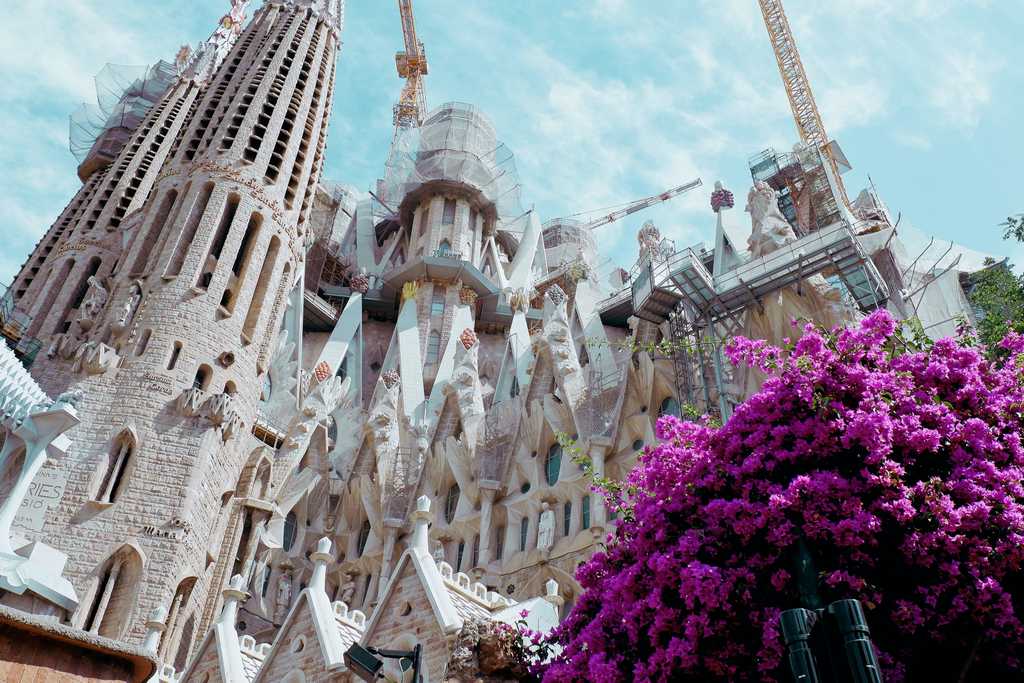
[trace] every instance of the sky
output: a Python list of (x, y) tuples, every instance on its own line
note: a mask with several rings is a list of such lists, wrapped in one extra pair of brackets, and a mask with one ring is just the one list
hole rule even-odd
[[(716, 179), (735, 192), (738, 206), (727, 217), (740, 233), (750, 228), (743, 201), (751, 183), (747, 158), (767, 148), (790, 149), (797, 135), (756, 0), (416, 0), (416, 23), (431, 66), (425, 89), (430, 107), (450, 101), (471, 102), (491, 117), (503, 142), (515, 152), (525, 207), (535, 206), (543, 220), (616, 206), (701, 177), (703, 188), (599, 230), (596, 235), (603, 257), (626, 267), (636, 258), (636, 231), (648, 218), (680, 246), (713, 241), (714, 217), (707, 202)], [(854, 166), (844, 179), (852, 196), (871, 180), (900, 222), (901, 236), (917, 252), (936, 239), (921, 261), (938, 260), (950, 241), (1024, 265), (1024, 245), (1002, 241), (998, 223), (1024, 209), (1020, 167), (1024, 154), (1024, 72), (1019, 63), (1019, 41), (1024, 32), (1024, 0), (786, 0), (785, 7), (826, 126)], [(80, 186), (67, 142), (69, 112), (95, 97), (93, 77), (105, 64), (140, 65), (173, 58), (181, 44), (205, 40), (230, 4), (227, 0), (36, 0), (5, 3), (0, 52), (0, 216), (0, 283), (9, 282), (34, 245)], [(394, 53), (403, 47), (398, 11), (393, 0), (349, 0), (324, 177), (367, 190), (382, 173), (392, 133), (391, 109), (403, 84), (395, 71)]]

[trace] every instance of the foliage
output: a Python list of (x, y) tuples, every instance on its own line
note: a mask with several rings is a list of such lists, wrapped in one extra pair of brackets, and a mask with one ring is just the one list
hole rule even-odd
[(998, 343), (1011, 329), (1019, 333), (1024, 331), (1024, 275), (1015, 275), (1012, 271), (1012, 266), (1006, 263), (996, 263), (986, 260), (987, 268), (973, 275), (974, 283), (969, 295), (970, 302), (978, 312), (977, 333), (980, 341), (992, 350), (990, 355), (998, 354), (1000, 349)]
[[(619, 523), (612, 543), (577, 572), (585, 592), (553, 637), (564, 650), (545, 670), (545, 681), (780, 681), (783, 650), (776, 622), (781, 609), (853, 597), (864, 603), (887, 681), (1019, 680), (1024, 650), (1022, 563), (1024, 559), (1024, 449), (1021, 434), (1024, 423), (1024, 337), (1012, 334), (1002, 343), (1008, 358), (992, 363), (965, 340), (943, 339), (928, 347), (899, 336), (892, 316), (880, 310), (852, 328), (830, 335), (810, 326), (788, 353), (759, 341), (735, 339), (727, 349), (731, 361), (752, 363), (770, 376), (762, 390), (739, 407), (722, 428), (665, 417), (657, 425), (662, 444), (645, 452), (630, 477), (632, 517)], [(813, 561), (809, 587), (796, 559), (805, 548)]]
[(1004, 239), (1014, 239), (1018, 241), (1024, 242), (1024, 214), (1008, 217), (1005, 222), (1000, 225), (1004, 230)]

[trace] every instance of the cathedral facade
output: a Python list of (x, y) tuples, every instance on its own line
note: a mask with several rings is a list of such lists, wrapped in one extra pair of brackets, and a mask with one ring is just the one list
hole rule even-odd
[[(40, 343), (30, 374), (43, 393), (71, 397), (78, 413), (65, 455), (50, 458), (37, 476), (59, 488), (57, 497), (27, 499), (12, 528), (25, 543), (38, 540), (65, 556), (70, 598), (38, 612), (82, 632), (145, 648), (162, 666), (161, 680), (274, 680), (289, 659), (314, 632), (326, 660), (301, 660), (323, 680), (343, 670), (336, 648), (369, 638), (379, 648), (416, 641), (418, 618), (439, 629), (430, 667), (442, 671), (465, 621), (491, 619), (538, 596), (554, 622), (580, 595), (575, 572), (612, 531), (617, 509), (593, 489), (595, 478), (623, 479), (653, 436), (659, 415), (710, 412), (724, 419), (757, 379), (735, 378), (721, 360), (721, 339), (749, 327), (788, 299), (780, 294), (727, 305), (730, 272), (782, 272), (797, 240), (802, 260), (827, 239), (831, 263), (763, 286), (801, 302), (800, 279), (811, 277), (834, 321), (850, 320), (874, 306), (898, 306), (894, 249), (883, 213), (851, 217), (815, 238), (780, 229), (775, 243), (749, 253), (732, 246), (724, 219), (733, 197), (720, 187), (711, 198), (718, 222), (716, 247), (677, 249), (648, 224), (640, 231), (637, 267), (605, 276), (588, 226), (564, 220), (545, 223), (521, 206), (514, 162), (487, 116), (469, 104), (449, 103), (434, 110), (414, 129), (399, 130), (375, 191), (364, 197), (321, 179), (345, 12), (342, 0), (268, 0), (248, 18), (248, 0), (236, 0), (215, 33), (195, 51), (183, 50), (137, 121), (103, 128), (78, 169), (83, 185), (29, 257), (11, 289), (28, 337)], [(775, 206), (776, 192), (763, 183), (752, 194)], [(870, 238), (857, 240), (851, 225), (871, 220)], [(17, 462), (4, 462), (4, 483), (17, 479)], [(752, 210), (755, 232), (771, 222)], [(25, 607), (14, 594), (3, 594), (0, 603)], [(866, 281), (871, 300), (853, 286)]]

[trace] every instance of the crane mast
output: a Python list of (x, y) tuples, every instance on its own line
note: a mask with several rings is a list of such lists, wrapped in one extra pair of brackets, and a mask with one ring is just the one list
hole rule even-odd
[(850, 203), (840, 175), (838, 163), (832, 150), (805, 70), (781, 0), (759, 0), (760, 7), (799, 134), (804, 143), (822, 152), (832, 171), (840, 202), (848, 207)]
[(395, 58), (398, 75), (406, 80), (398, 102), (394, 107), (394, 123), (396, 135), (404, 129), (421, 125), (426, 111), (426, 104), (423, 77), (429, 72), (424, 45), (418, 39), (415, 26), (412, 0), (397, 0), (401, 18), (405, 50), (397, 53)]

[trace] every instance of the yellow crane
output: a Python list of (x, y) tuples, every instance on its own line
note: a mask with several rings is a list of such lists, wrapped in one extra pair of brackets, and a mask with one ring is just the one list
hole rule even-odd
[(848, 208), (850, 204), (840, 173), (838, 162), (823, 123), (789, 23), (781, 0), (758, 0), (800, 137), (805, 144), (821, 150), (832, 171), (839, 200)]
[(397, 53), (395, 57), (398, 75), (406, 80), (398, 102), (394, 107), (394, 122), (396, 134), (403, 129), (421, 125), (426, 111), (426, 104), (423, 77), (429, 72), (424, 44), (418, 40), (415, 26), (412, 0), (398, 0), (405, 46), (405, 50)]

